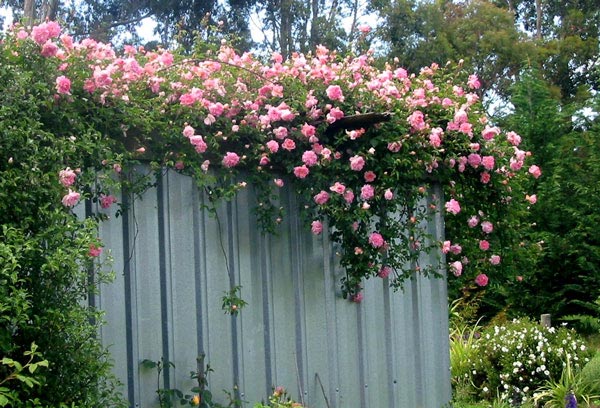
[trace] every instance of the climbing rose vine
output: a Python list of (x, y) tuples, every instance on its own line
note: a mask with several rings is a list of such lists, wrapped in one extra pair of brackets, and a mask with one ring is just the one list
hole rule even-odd
[[(146, 160), (159, 172), (167, 169), (191, 175), (211, 202), (232, 198), (238, 190), (253, 186), (257, 196), (257, 216), (266, 230), (275, 232), (282, 216), (275, 192), (289, 184), (294, 188), (308, 228), (316, 235), (327, 232), (339, 246), (339, 260), (347, 272), (342, 285), (347, 298), (360, 300), (362, 279), (379, 276), (397, 287), (414, 274), (438, 273), (439, 265), (422, 265), (420, 254), (436, 249), (452, 258), (448, 270), (458, 277), (470, 269), (476, 285), (486, 286), (495, 266), (503, 262), (493, 239), (505, 213), (498, 208), (535, 203), (535, 195), (516, 196), (516, 179), (541, 176), (539, 167), (526, 164), (531, 154), (519, 148), (521, 138), (513, 132), (505, 132), (487, 120), (476, 92), (480, 85), (476, 75), (463, 75), (459, 67), (431, 65), (414, 74), (388, 62), (379, 69), (372, 54), (342, 57), (320, 45), (312, 55), (294, 54), (286, 61), (276, 52), (268, 62), (260, 62), (250, 53), (239, 54), (224, 41), (220, 48), (185, 56), (162, 48), (151, 50), (126, 45), (119, 53), (110, 45), (88, 39), (76, 42), (53, 21), (29, 29), (15, 25), (1, 46), (12, 54), (13, 63), (31, 67), (46, 78), (54, 93), (48, 102), (65, 121), (72, 115), (85, 116), (91, 129), (98, 134), (98, 161), (66, 159), (56, 181), (64, 186), (62, 201), (67, 210), (84, 198), (98, 201), (103, 210), (116, 203), (115, 193), (122, 183), (131, 183), (132, 162)], [(427, 221), (440, 214), (460, 221), (471, 244), (434, 241)], [(71, 137), (76, 145), (78, 137), (62, 127), (57, 137)]]

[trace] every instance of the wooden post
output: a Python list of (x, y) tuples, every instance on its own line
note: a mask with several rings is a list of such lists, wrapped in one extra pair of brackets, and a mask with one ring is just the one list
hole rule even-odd
[(540, 320), (541, 325), (548, 328), (551, 327), (551, 314), (542, 314)]

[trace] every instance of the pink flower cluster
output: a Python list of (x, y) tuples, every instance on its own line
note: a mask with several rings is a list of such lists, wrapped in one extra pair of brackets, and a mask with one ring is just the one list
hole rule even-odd
[[(462, 85), (448, 82), (439, 66), (433, 64), (415, 75), (389, 64), (382, 69), (374, 67), (372, 54), (342, 58), (320, 45), (313, 54), (294, 53), (284, 62), (280, 54), (274, 54), (271, 63), (261, 63), (250, 53), (239, 54), (225, 42), (211, 59), (199, 60), (176, 55), (163, 48), (151, 51), (127, 45), (120, 55), (110, 45), (90, 39), (75, 42), (52, 21), (27, 29), (17, 27), (15, 34), (20, 42), (33, 41), (41, 55), (56, 63), (57, 70), (52, 76), (59, 103), (71, 103), (79, 93), (106, 105), (112, 100), (133, 106), (143, 93), (145, 106), (159, 106), (173, 132), (164, 136), (169, 150), (182, 140), (185, 151), (177, 156), (175, 167), (179, 170), (187, 169), (190, 161), (198, 162), (203, 173), (211, 169), (237, 175), (241, 169), (261, 176), (278, 186), (283, 186), (282, 171), (312, 198), (309, 206), (316, 214), (310, 230), (319, 235), (323, 228), (321, 220), (327, 217), (332, 230), (354, 231), (359, 242), (343, 249), (346, 265), (365, 261), (367, 265), (356, 265), (357, 274), (378, 274), (389, 256), (413, 256), (416, 250), (424, 250), (424, 241), (412, 236), (402, 249), (393, 238), (375, 230), (373, 221), (384, 217), (384, 210), (405, 202), (408, 189), (399, 189), (406, 173), (437, 176), (451, 172), (475, 180), (478, 189), (499, 188), (510, 204), (510, 181), (520, 173), (536, 178), (542, 175), (537, 165), (524, 166), (531, 154), (520, 149), (521, 137), (513, 132), (505, 132), (488, 121), (478, 106), (481, 81), (473, 74)], [(454, 220), (475, 212), (466, 222), (469, 228), (481, 227), (477, 246), (492, 266), (500, 263), (500, 257), (493, 254), (494, 219), (463, 202), (460, 195), (452, 193), (443, 208)], [(377, 125), (342, 129), (333, 135), (328, 132), (348, 116), (385, 112), (404, 112)], [(77, 174), (67, 167), (59, 174), (59, 182), (70, 191), (63, 198), (63, 204), (71, 208), (80, 200), (79, 193), (73, 190)], [(465, 254), (464, 259), (450, 263), (450, 270), (458, 277), (469, 262)], [(464, 250), (459, 243), (443, 243), (442, 250), (452, 256)], [(103, 209), (117, 202), (113, 195), (103, 195), (98, 199)], [(409, 193), (420, 199), (427, 194), (427, 188)], [(406, 217), (412, 229), (420, 224), (412, 217)], [(527, 195), (526, 199), (531, 205), (537, 201), (536, 195)], [(359, 29), (366, 35), (369, 30), (366, 26)]]

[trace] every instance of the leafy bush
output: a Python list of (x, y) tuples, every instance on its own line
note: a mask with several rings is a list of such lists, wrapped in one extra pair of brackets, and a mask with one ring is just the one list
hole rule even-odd
[(590, 353), (583, 342), (575, 332), (564, 327), (558, 328), (545, 328), (527, 319), (521, 319), (486, 328), (482, 333), (481, 339), (474, 344), (476, 351), (470, 361), (470, 371), (467, 375), (473, 395), (490, 401), (498, 395), (501, 400), (516, 404), (520, 404), (530, 399), (536, 389), (545, 385), (548, 380), (560, 380), (568, 360), (574, 370), (580, 370), (589, 359)]
[(591, 391), (596, 394), (600, 394), (600, 353), (597, 353), (583, 368), (581, 372), (581, 377), (583, 383), (588, 385)]

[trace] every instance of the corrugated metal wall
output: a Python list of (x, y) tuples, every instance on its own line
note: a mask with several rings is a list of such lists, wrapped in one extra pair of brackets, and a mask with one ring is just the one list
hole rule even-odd
[[(102, 224), (101, 237), (114, 258), (113, 268), (117, 273), (114, 283), (104, 286), (93, 302), (106, 312), (106, 323), (101, 332), (102, 342), (109, 346), (115, 362), (115, 372), (124, 384), (124, 392), (133, 407), (157, 407), (155, 371), (142, 368), (139, 363), (145, 359), (158, 360), (162, 357), (174, 363), (176, 368), (165, 373), (163, 386), (187, 391), (195, 385), (189, 374), (196, 369), (196, 357), (203, 353), (214, 372), (209, 375), (209, 385), (217, 400), (225, 401), (222, 389), (232, 390), (235, 384), (246, 406), (265, 398), (277, 384), (285, 386), (295, 398), (312, 408), (405, 407), (435, 408), (444, 406), (450, 398), (447, 304), (445, 280), (420, 278), (408, 283), (404, 292), (390, 291), (385, 280), (373, 279), (365, 283), (365, 299), (360, 305), (340, 298), (339, 281), (342, 272), (336, 263), (335, 248), (323, 236), (315, 237), (300, 223), (293, 194), (285, 192), (280, 196), (287, 213), (278, 236), (263, 236), (252, 212), (253, 200), (249, 192), (242, 192), (236, 200), (218, 207), (218, 219), (199, 209), (203, 199), (190, 179), (168, 171), (155, 188), (148, 190), (140, 200), (122, 199), (129, 204), (129, 211)], [(224, 292), (237, 285), (242, 285), (241, 296), (248, 304), (238, 316), (225, 315), (221, 308)], [(441, 237), (443, 221), (440, 215), (429, 226), (431, 234)]]

